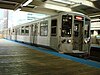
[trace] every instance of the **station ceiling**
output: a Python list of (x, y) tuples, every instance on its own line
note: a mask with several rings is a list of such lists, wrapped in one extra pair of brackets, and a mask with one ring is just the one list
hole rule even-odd
[(0, 0), (0, 8), (6, 9), (15, 10), (15, 11), (19, 9), (22, 11), (37, 13), (42, 13), (51, 15), (58, 14), (58, 13), (63, 11), (70, 12), (72, 11), (79, 12), (83, 13), (90, 16), (96, 15), (100, 15), (100, 0), (30, 0), (30, 2), (27, 6), (27, 3), (25, 6), (25, 3), (29, 0)]

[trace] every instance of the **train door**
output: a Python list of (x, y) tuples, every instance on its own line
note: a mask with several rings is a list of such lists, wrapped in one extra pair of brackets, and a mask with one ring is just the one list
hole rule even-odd
[(57, 18), (53, 18), (55, 19), (51, 19), (51, 32), (50, 43), (50, 47), (52, 47), (52, 48), (57, 50), (58, 46), (58, 42), (57, 31)]
[(84, 22), (82, 17), (78, 16), (75, 16), (74, 19), (73, 34), (73, 50), (80, 51), (82, 51), (83, 41), (83, 26)]
[(35, 23), (33, 26), (33, 43), (37, 44), (37, 40), (38, 32), (38, 26), (37, 25), (39, 24)]

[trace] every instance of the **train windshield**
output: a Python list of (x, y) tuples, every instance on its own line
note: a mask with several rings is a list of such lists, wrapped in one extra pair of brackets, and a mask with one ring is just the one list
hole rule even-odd
[(65, 36), (70, 37), (71, 37), (71, 32), (72, 34), (71, 30), (72, 32), (72, 16), (70, 15), (63, 15), (62, 18), (62, 27), (61, 36), (63, 37), (67, 37)]

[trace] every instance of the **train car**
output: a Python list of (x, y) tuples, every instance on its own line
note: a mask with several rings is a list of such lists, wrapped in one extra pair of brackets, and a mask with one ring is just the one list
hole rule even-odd
[(78, 13), (74, 13), (65, 12), (61, 13), (60, 13), (57, 15), (52, 16), (38, 20), (27, 23), (17, 26), (16, 26), (11, 30), (13, 34), (10, 35), (11, 39), (14, 40), (22, 42), (34, 44), (46, 46), (50, 47), (58, 51), (58, 52), (65, 53), (89, 53), (90, 51), (90, 18), (83, 14)]

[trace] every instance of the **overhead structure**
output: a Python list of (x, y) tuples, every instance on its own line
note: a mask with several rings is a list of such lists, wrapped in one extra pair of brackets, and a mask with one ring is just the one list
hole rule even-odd
[(20, 9), (22, 11), (37, 13), (42, 13), (51, 15), (58, 14), (58, 13), (63, 11), (68, 12), (74, 11), (83, 13), (90, 16), (95, 15), (96, 15), (100, 14), (100, 6), (99, 8), (100, 4), (100, 0), (0, 0), (0, 8), (13, 10), (17, 10)]

